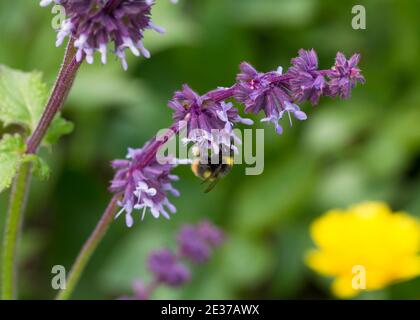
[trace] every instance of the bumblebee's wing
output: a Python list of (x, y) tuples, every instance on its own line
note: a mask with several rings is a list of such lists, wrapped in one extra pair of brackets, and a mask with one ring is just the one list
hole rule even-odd
[(208, 177), (203, 180), (201, 184), (204, 184), (215, 179), (217, 180), (219, 177), (219, 175), (222, 169), (222, 166), (218, 166), (220, 167), (217, 167), (215, 171)]
[(213, 173), (212, 175), (211, 175), (202, 182), (202, 184), (209, 182), (211, 182), (210, 183), (204, 192), (207, 193), (211, 191), (216, 185), (220, 179), (220, 174), (222, 167), (223, 166), (219, 166)]
[(212, 181), (211, 182), (205, 190), (204, 193), (207, 193), (211, 191), (216, 185), (220, 179), (218, 178), (217, 178)]
[(210, 176), (202, 180), (201, 184), (204, 184), (210, 181), (214, 178), (214, 176), (212, 173)]

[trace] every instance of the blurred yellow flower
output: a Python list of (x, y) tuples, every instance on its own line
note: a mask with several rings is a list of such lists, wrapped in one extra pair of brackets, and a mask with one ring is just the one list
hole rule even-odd
[(392, 213), (390, 209), (386, 204), (378, 202), (368, 202), (353, 206), (347, 210), (331, 210), (313, 222), (310, 228), (311, 237), (318, 248), (307, 253), (305, 259), (308, 266), (322, 275), (335, 277), (331, 287), (334, 294), (342, 298), (351, 297), (357, 294), (361, 290), (375, 290), (383, 288), (392, 282), (408, 279), (420, 275), (420, 224), (416, 219), (403, 212)]

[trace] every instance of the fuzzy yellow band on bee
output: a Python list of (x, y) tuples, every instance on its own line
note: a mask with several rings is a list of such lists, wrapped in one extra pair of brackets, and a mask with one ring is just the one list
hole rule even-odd
[(232, 166), (234, 165), (234, 158), (232, 157), (225, 157), (224, 159), (226, 160), (224, 161), (227, 165)]
[(203, 173), (203, 177), (204, 179), (208, 179), (212, 174), (213, 173), (209, 170), (208, 170)]
[(199, 172), (198, 170), (200, 165), (200, 161), (197, 159), (193, 161), (191, 165), (191, 169), (196, 176), (199, 176)]

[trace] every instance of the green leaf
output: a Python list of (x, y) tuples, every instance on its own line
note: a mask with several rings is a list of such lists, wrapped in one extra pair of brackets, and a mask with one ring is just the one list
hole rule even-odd
[(17, 124), (25, 128), (30, 132), (35, 129), (45, 104), (48, 94), (47, 86), (42, 81), (42, 75), (38, 72), (27, 73), (11, 69), (5, 66), (0, 65), (0, 119), (6, 126), (12, 124)]
[(23, 138), (19, 135), (4, 135), (0, 143), (0, 192), (9, 187), (23, 157), (23, 154), (25, 150), (25, 146)]
[(44, 138), (44, 144), (49, 145), (56, 144), (59, 139), (62, 135), (64, 135), (68, 134), (72, 132), (74, 128), (74, 124), (72, 122), (68, 121), (63, 118), (62, 118), (59, 113), (52, 122)]
[(32, 154), (28, 155), (24, 155), (23, 161), (32, 162), (32, 168), (33, 172), (39, 179), (44, 180), (48, 179), (49, 178), (50, 170), (48, 164), (40, 157), (36, 155)]
[[(34, 131), (43, 112), (48, 96), (49, 91), (46, 85), (42, 80), (42, 74), (39, 72), (24, 72), (12, 69), (6, 66), (0, 65), (0, 120), (6, 126), (13, 124), (23, 127), (29, 134)], [(71, 132), (72, 126), (69, 122), (63, 119), (58, 115), (52, 124), (44, 140), (44, 144), (50, 144), (56, 142), (61, 135)]]

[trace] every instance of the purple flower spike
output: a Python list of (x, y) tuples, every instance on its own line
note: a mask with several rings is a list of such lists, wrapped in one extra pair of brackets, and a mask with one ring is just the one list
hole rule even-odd
[(262, 111), (266, 116), (260, 121), (273, 123), (278, 134), (283, 133), (283, 128), (279, 123), (286, 111), (292, 126), (292, 115), (299, 120), (307, 120), (306, 115), (297, 104), (308, 100), (314, 105), (318, 104), (320, 97), (324, 95), (328, 96), (345, 98), (349, 97), (351, 89), (359, 82), (364, 84), (365, 80), (357, 67), (360, 57), (357, 53), (348, 61), (343, 54), (338, 52), (335, 65), (331, 70), (318, 70), (318, 60), (316, 52), (312, 49), (308, 50), (300, 49), (298, 57), (292, 59), (292, 65), (283, 76), (281, 66), (275, 71), (260, 73), (248, 63), (244, 62), (239, 66), (241, 71), (237, 76), (237, 84), (233, 87), (234, 93), (234, 98), (245, 105), (245, 112), (257, 114)]
[(179, 245), (180, 255), (187, 258), (195, 263), (203, 263), (207, 262), (212, 252), (212, 248), (221, 245), (224, 239), (223, 232), (215, 226), (208, 222), (205, 221), (197, 225), (186, 225), (182, 227), (178, 234), (177, 240)]
[(114, 46), (113, 50), (115, 55), (119, 58), (124, 69), (128, 68), (125, 51), (128, 49), (136, 56), (142, 55), (149, 59), (150, 53), (143, 45), (143, 37), (145, 29), (152, 29), (158, 32), (163, 32), (163, 29), (155, 26), (151, 21), (151, 7), (155, 1), (146, 0), (41, 0), (41, 6), (46, 6), (53, 2), (62, 6), (65, 10), (67, 18), (62, 24), (57, 36), (56, 46), (60, 46), (66, 37), (72, 37), (75, 39), (74, 46), (78, 49), (76, 57), (80, 62), (84, 57), (88, 63), (93, 63), (95, 50), (99, 52), (101, 56), (101, 60), (104, 65), (107, 62), (108, 44), (113, 42)]
[(338, 96), (342, 98), (346, 98), (350, 97), (351, 91), (356, 85), (358, 83), (365, 84), (365, 78), (361, 74), (361, 70), (357, 66), (360, 60), (360, 54), (354, 54), (348, 61), (342, 52), (338, 52), (336, 58), (335, 64), (329, 72), (328, 75), (330, 79), (328, 94), (333, 97)]
[(289, 69), (287, 74), (291, 77), (290, 82), (290, 88), (294, 98), (297, 102), (301, 102), (308, 100), (314, 105), (318, 104), (320, 98), (326, 85), (325, 77), (318, 71), (318, 60), (316, 52), (313, 49), (308, 51), (301, 49), (299, 52), (299, 57), (292, 59), (293, 66)]
[(148, 263), (149, 270), (153, 273), (157, 282), (165, 284), (174, 287), (178, 287), (182, 285), (186, 282), (190, 280), (191, 276), (190, 271), (186, 266), (179, 262), (177, 258), (170, 250), (166, 249), (161, 249), (163, 250), (153, 252), (149, 255)]
[[(232, 128), (235, 123), (253, 124), (251, 120), (240, 117), (237, 109), (230, 103), (226, 103), (222, 100), (217, 100), (223, 97), (226, 89), (218, 89), (210, 92), (203, 96), (200, 96), (187, 85), (184, 85), (181, 91), (177, 91), (172, 99), (167, 105), (174, 110), (173, 119), (176, 121), (187, 121), (187, 142), (192, 142), (207, 148), (215, 147), (217, 150), (219, 143), (223, 142), (230, 146), (230, 138), (232, 135)], [(219, 134), (215, 137), (215, 131)]]
[(152, 214), (156, 219), (162, 214), (166, 219), (170, 217), (167, 209), (172, 213), (176, 213), (176, 208), (168, 199), (169, 192), (174, 196), (179, 196), (179, 192), (172, 186), (172, 182), (178, 180), (177, 176), (171, 174), (171, 170), (175, 167), (175, 164), (162, 164), (158, 163), (155, 156), (146, 166), (142, 165), (145, 156), (148, 152), (151, 144), (147, 143), (142, 149), (129, 149), (128, 155), (126, 160), (117, 160), (112, 162), (112, 166), (116, 171), (114, 178), (111, 182), (110, 191), (114, 193), (122, 193), (122, 199), (119, 204), (122, 208), (116, 217), (125, 212), (127, 226), (130, 227), (134, 224), (132, 213), (134, 209), (141, 210), (143, 219), (148, 208)]
[[(220, 87), (201, 96), (194, 91), (187, 85), (175, 93), (168, 106), (174, 110), (173, 117), (175, 121), (170, 131), (181, 138), (184, 143), (192, 142), (199, 150), (200, 155), (205, 155), (211, 148), (216, 154), (227, 147), (236, 152), (235, 144), (241, 141), (235, 136), (233, 128), (239, 123), (251, 125), (253, 120), (242, 118), (230, 99), (245, 105), (245, 112), (257, 114), (263, 112), (265, 116), (260, 121), (273, 123), (279, 135), (284, 131), (279, 122), (287, 115), (291, 127), (293, 118), (302, 121), (307, 119), (306, 113), (301, 110), (297, 103), (308, 100), (316, 105), (321, 95), (347, 98), (352, 88), (359, 82), (365, 82), (358, 65), (360, 57), (357, 53), (347, 60), (343, 54), (338, 53), (334, 67), (330, 70), (318, 70), (318, 59), (314, 50), (301, 50), (298, 57), (292, 59), (292, 67), (284, 74), (281, 67), (274, 71), (261, 73), (248, 63), (244, 62), (239, 66), (241, 71), (237, 76), (237, 82), (229, 88)], [(168, 201), (168, 193), (178, 196), (178, 191), (172, 187), (172, 182), (178, 178), (170, 173), (175, 164), (191, 164), (191, 159), (173, 161), (163, 165), (157, 162), (156, 155), (160, 145), (156, 138), (141, 149), (129, 150), (128, 159), (113, 161), (112, 166), (117, 171), (109, 189), (122, 198), (119, 204), (122, 208), (117, 216), (125, 212), (127, 226), (133, 226), (132, 213), (134, 209), (142, 210), (144, 215), (148, 207), (154, 217), (162, 216), (169, 218), (168, 210), (174, 213), (177, 209)], [(186, 228), (179, 238), (182, 249), (181, 253), (196, 261), (203, 261), (208, 258), (211, 247), (207, 240), (203, 240), (196, 228)], [(183, 138), (181, 132), (185, 128), (187, 132), (187, 138)], [(138, 2), (133, 0), (129, 4)], [(190, 239), (200, 239), (195, 241)]]

